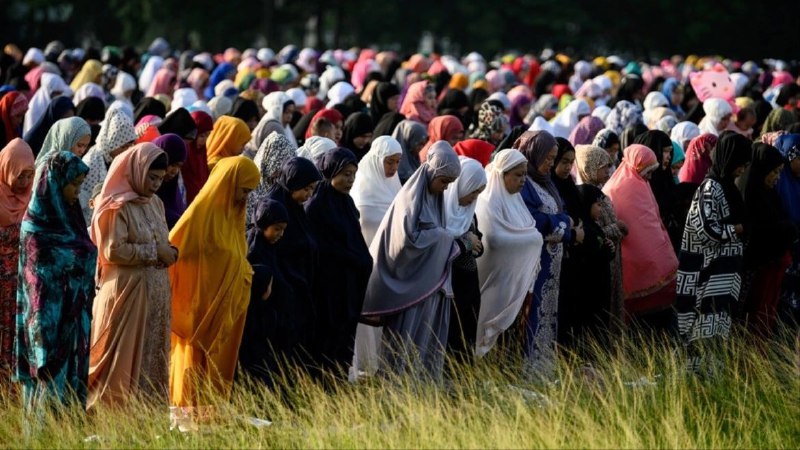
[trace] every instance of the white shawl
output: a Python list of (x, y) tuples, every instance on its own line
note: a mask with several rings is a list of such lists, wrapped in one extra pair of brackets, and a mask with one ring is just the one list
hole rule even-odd
[(477, 261), (479, 280), (481, 288), (481, 303), (478, 321), (475, 352), (477, 357), (482, 357), (490, 351), (500, 335), (512, 325), (519, 313), (527, 293), (532, 292), (538, 271), (543, 242), (542, 236), (535, 226), (535, 222), (519, 193), (511, 194), (506, 189), (503, 177), (504, 173), (528, 160), (517, 150), (508, 149), (497, 153), (493, 163), (487, 167), (488, 177), (487, 189), (478, 197), (476, 214), (483, 235), (484, 253)]
[(350, 194), (360, 214), (360, 221), (362, 234), (369, 247), (379, 226), (386, 212), (402, 186), (397, 173), (388, 179), (385, 175), (384, 160), (389, 156), (402, 154), (402, 147), (396, 139), (389, 136), (380, 136), (373, 141), (370, 149), (360, 162), (355, 181), (351, 189)]
[(459, 199), (466, 196), (479, 189), (485, 186), (487, 182), (486, 173), (479, 162), (471, 158), (460, 156), (461, 172), (456, 182), (449, 186), (444, 195), (446, 222), (446, 228), (454, 238), (458, 238), (465, 234), (470, 228), (477, 205), (477, 200), (466, 206), (459, 205)]

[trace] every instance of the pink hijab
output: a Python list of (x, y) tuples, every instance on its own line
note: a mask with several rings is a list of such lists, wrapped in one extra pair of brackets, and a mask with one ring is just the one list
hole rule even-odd
[(0, 152), (0, 228), (21, 223), (32, 194), (33, 177), (24, 189), (24, 193), (20, 194), (13, 192), (12, 187), (22, 172), (26, 170), (34, 170), (34, 157), (30, 147), (23, 139), (15, 138), (8, 143)]
[(92, 241), (97, 245), (99, 236), (99, 219), (106, 211), (120, 209), (127, 201), (141, 204), (148, 203), (151, 198), (142, 194), (146, 183), (148, 170), (157, 157), (165, 153), (162, 149), (151, 143), (142, 143), (134, 146), (115, 158), (109, 168), (107, 176), (102, 186), (92, 218), (90, 233)]
[(655, 170), (659, 165), (654, 153), (646, 146), (635, 144), (624, 149), (624, 157), (620, 166), (605, 185), (602, 191), (608, 196), (619, 219), (628, 224), (629, 234), (622, 240), (623, 288), (626, 303), (636, 303), (636, 299), (641, 298), (656, 292), (675, 279), (678, 263), (670, 239), (659, 215), (659, 209), (649, 184), (642, 174)]
[(176, 73), (165, 67), (158, 70), (153, 81), (150, 86), (146, 95), (148, 97), (154, 97), (159, 94), (168, 95), (171, 99), (176, 81)]
[(427, 106), (425, 99), (425, 92), (428, 85), (428, 81), (419, 81), (412, 84), (409, 88), (403, 101), (400, 111), (408, 120), (419, 122), (427, 126), (436, 115), (436, 110)]

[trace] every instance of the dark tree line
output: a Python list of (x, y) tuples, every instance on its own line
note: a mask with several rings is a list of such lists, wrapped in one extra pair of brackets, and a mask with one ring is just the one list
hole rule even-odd
[(303, 45), (309, 43), (319, 48), (375, 45), (410, 52), (416, 51), (423, 32), (431, 32), (441, 49), (462, 53), (474, 50), (490, 55), (502, 50), (529, 51), (548, 46), (580, 55), (613, 52), (652, 58), (663, 57), (676, 53), (719, 54), (741, 59), (768, 57), (795, 58), (800, 40), (800, 1), (702, 0), (686, 1), (664, 0), (501, 0), (492, 2), (463, 0), (405, 0), (387, 1), (365, 0), (193, 0), (189, 2), (170, 0), (6, 0), (7, 5), (0, 21), (0, 36), (3, 42), (14, 42), (22, 46), (43, 45), (56, 38), (71, 47), (88, 43), (144, 46), (157, 36), (162, 36), (178, 48), (196, 47), (219, 51), (229, 46), (245, 47), (267, 45), (276, 50), (288, 43)]

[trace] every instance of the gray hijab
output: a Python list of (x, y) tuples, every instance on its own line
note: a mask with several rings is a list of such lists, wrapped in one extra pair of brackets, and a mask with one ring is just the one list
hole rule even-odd
[(420, 143), (424, 143), (428, 141), (428, 135), (426, 127), (417, 122), (409, 120), (403, 120), (397, 126), (391, 136), (400, 143), (403, 153), (399, 167), (398, 172), (401, 182), (405, 183), (421, 165), (418, 154), (412, 154), (412, 150), (416, 148)]
[(448, 295), (452, 295), (450, 284), (450, 263), (458, 253), (453, 237), (446, 231), (443, 196), (431, 194), (428, 187), (435, 177), (458, 177), (461, 169), (459, 157), (446, 141), (438, 141), (429, 149), (427, 161), (420, 166), (403, 187), (387, 211), (377, 231), (370, 250), (374, 260), (374, 267), (368, 285), (363, 306), (362, 317), (364, 321), (376, 324), (380, 323), (382, 317), (401, 312), (427, 299), (441, 291)]

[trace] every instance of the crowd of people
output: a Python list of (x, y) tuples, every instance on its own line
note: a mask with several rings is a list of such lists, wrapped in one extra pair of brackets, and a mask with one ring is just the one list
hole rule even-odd
[(440, 379), (447, 356), (470, 362), (505, 349), (520, 349), (531, 378), (553, 379), (559, 351), (573, 352), (591, 366), (595, 345), (610, 348), (635, 325), (681, 342), (688, 370), (707, 374), (715, 365), (715, 347), (739, 321), (763, 339), (770, 339), (781, 322), (794, 323), (800, 291), (800, 76), (784, 61), (743, 62), (688, 56), (653, 63), (610, 56), (584, 60), (557, 53), (501, 55), (489, 61), (480, 55), (401, 54), (371, 50), (228, 49), (221, 53), (175, 51), (161, 38), (140, 55), (133, 48), (69, 49), (57, 42), (24, 51), (6, 44), (0, 63), (0, 370), (6, 388), (17, 386), (26, 404), (65, 403), (92, 409), (140, 398), (184, 408), (207, 406), (245, 375), (274, 388), (287, 367), (348, 380), (394, 373)]

